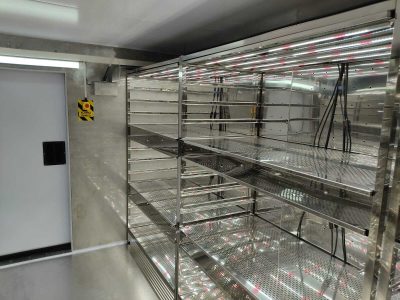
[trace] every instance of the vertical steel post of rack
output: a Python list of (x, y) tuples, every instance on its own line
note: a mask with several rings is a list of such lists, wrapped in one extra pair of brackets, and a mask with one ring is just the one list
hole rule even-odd
[(397, 260), (397, 254), (395, 250), (395, 240), (398, 233), (398, 228), (400, 204), (400, 110), (400, 101), (399, 97), (400, 89), (399, 71), (400, 55), (400, 20), (398, 19), (400, 12), (400, 1), (397, 1), (396, 5), (394, 29), (392, 46), (391, 59), (389, 70), (387, 93), (393, 103), (392, 124), (390, 140), (391, 144), (389, 155), (391, 159), (388, 163), (392, 167), (388, 176), (391, 179), (388, 186), (387, 212), (385, 222), (385, 228), (382, 239), (380, 259), (380, 267), (376, 290), (376, 299), (391, 299), (391, 291), (390, 286), (395, 274), (395, 268)]
[[(381, 258), (381, 254), (385, 255), (388, 260), (387, 252), (392, 252), (387, 248), (391, 243), (386, 240), (396, 231), (397, 223), (392, 227), (393, 216), (389, 213), (389, 217), (386, 221), (388, 202), (396, 201), (396, 197), (392, 197), (393, 194), (392, 188), (395, 181), (391, 180), (392, 164), (392, 160), (388, 158), (393, 156), (394, 137), (397, 130), (397, 123), (394, 116), (395, 110), (395, 97), (397, 82), (399, 61), (396, 59), (390, 59), (387, 89), (387, 96), (385, 101), (384, 114), (381, 137), (381, 148), (382, 146), (382, 140), (386, 140), (384, 149), (379, 149), (378, 164), (378, 169), (376, 181), (376, 187), (380, 186), (380, 190), (377, 190), (376, 196), (373, 199), (371, 222), (369, 237), (368, 259), (366, 264), (365, 273), (365, 283), (369, 282), (368, 289), (370, 289), (370, 295), (373, 295), (374, 290), (376, 283), (376, 275), (378, 274), (378, 281), (382, 287), (383, 282), (387, 281), (386, 290), (389, 286), (389, 280), (384, 279), (388, 274), (384, 274), (387, 269), (384, 262), (384, 258)], [(382, 241), (385, 245), (386, 251), (382, 252)], [(380, 294), (385, 294), (388, 292), (380, 290)], [(368, 298), (366, 292), (364, 298)], [(377, 299), (385, 299), (381, 298), (377, 295)], [(379, 201), (381, 206), (378, 209)], [(397, 156), (395, 160), (397, 164)], [(386, 164), (386, 167), (382, 164)], [(388, 200), (392, 198), (392, 201)], [(392, 242), (394, 243), (394, 237)]]
[[(396, 108), (398, 111), (396, 96), (398, 89), (399, 61), (399, 23), (397, 18), (394, 25), (391, 59), (389, 65), (389, 71), (386, 90), (386, 98), (384, 103), (382, 124), (376, 177), (375, 184), (375, 193), (373, 197), (372, 202), (367, 258), (365, 268), (362, 299), (372, 299), (376, 293), (377, 299), (386, 299), (388, 287), (389, 288), (390, 271), (393, 258), (390, 247), (395, 241), (390, 241), (391, 237), (395, 234), (397, 225), (398, 211), (389, 211), (388, 224), (385, 226), (387, 202), (389, 201), (389, 207), (393, 208), (398, 200), (399, 195), (395, 196), (390, 191), (391, 182), (392, 160), (388, 158), (394, 153), (395, 138), (398, 133), (398, 128), (396, 120), (397, 115)], [(399, 0), (396, 4), (396, 18), (399, 10)], [(400, 176), (399, 170), (394, 174)], [(398, 160), (396, 156), (396, 166), (398, 166)], [(382, 246), (384, 251), (381, 254)], [(378, 295), (385, 295), (382, 298)], [(379, 286), (376, 285), (378, 280)]]
[(182, 184), (181, 180), (182, 170), (183, 140), (183, 99), (186, 98), (186, 78), (185, 69), (183, 63), (183, 57), (181, 56), (178, 63), (179, 75), (178, 100), (178, 129), (177, 170), (177, 192), (176, 205), (175, 240), (175, 287), (174, 296), (176, 300), (180, 299), (179, 298), (179, 281), (180, 261), (179, 257), (180, 247), (180, 242), (181, 236), (180, 232), (181, 222), (181, 194)]
[[(398, 96), (395, 102), (396, 108), (393, 115), (394, 120), (393, 125), (395, 131), (396, 149), (391, 148), (390, 150), (397, 150), (389, 152), (389, 157), (394, 160), (394, 167), (390, 170), (392, 179), (388, 187), (387, 211), (385, 215), (385, 227), (383, 233), (380, 257), (379, 266), (380, 268), (377, 282), (376, 293), (376, 299), (391, 299), (391, 291), (390, 287), (395, 273), (395, 268), (397, 260), (397, 256), (394, 248), (395, 246), (395, 240), (398, 232), (397, 227), (399, 219), (400, 199), (400, 149), (399, 136), (400, 132), (399, 115), (399, 101)], [(393, 85), (393, 89), (388, 91), (391, 93), (391, 97), (396, 99), (396, 95), (399, 91), (399, 87), (398, 72), (389, 75), (389, 80), (391, 80)], [(399, 60), (396, 58), (393, 63), (397, 65), (398, 70)]]
[(129, 113), (130, 109), (129, 98), (128, 77), (128, 73), (126, 69), (125, 70), (125, 86), (126, 100), (126, 133), (126, 238), (129, 245), (129, 195), (130, 191), (129, 178), (129, 150), (130, 142), (129, 137), (130, 133), (129, 122)]

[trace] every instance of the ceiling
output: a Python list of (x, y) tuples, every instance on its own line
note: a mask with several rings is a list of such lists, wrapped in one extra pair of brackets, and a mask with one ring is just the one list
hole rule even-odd
[(120, 47), (174, 54), (185, 54), (205, 49), (248, 37), (278, 28), (373, 3), (380, 0), (237, 0), (50, 0), (0, 0), (0, 32), (9, 34)]

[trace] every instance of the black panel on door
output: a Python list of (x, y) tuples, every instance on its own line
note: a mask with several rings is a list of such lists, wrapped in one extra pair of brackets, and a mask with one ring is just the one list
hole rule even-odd
[(65, 142), (63, 141), (52, 141), (50, 142), (43, 142), (43, 158), (44, 164), (45, 166), (58, 165), (62, 165), (66, 164), (66, 155)]

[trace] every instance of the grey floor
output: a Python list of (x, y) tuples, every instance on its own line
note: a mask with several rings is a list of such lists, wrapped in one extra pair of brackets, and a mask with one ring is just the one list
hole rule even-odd
[(116, 247), (80, 254), (31, 263), (15, 267), (0, 270), (0, 300), (6, 300), (121, 300), (142, 300), (154, 300), (158, 299), (125, 246)]

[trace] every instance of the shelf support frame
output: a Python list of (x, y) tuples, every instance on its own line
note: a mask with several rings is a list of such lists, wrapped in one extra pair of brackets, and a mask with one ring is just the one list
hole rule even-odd
[(174, 296), (175, 300), (180, 300), (179, 291), (179, 284), (180, 262), (180, 253), (181, 233), (182, 215), (181, 217), (182, 199), (181, 194), (183, 187), (182, 175), (183, 169), (183, 160), (182, 160), (184, 144), (183, 139), (184, 126), (183, 121), (183, 101), (187, 99), (186, 76), (186, 69), (183, 60), (183, 56), (179, 57), (178, 68), (179, 83), (178, 90), (178, 140), (177, 163), (177, 199), (176, 204), (175, 241), (175, 285)]
[(397, 1), (396, 5), (393, 38), (391, 53), (391, 61), (388, 78), (387, 95), (393, 103), (392, 122), (391, 126), (390, 139), (389, 157), (393, 159), (394, 163), (390, 160), (388, 162), (388, 167), (390, 171), (388, 175), (389, 184), (386, 190), (387, 196), (387, 207), (384, 217), (384, 227), (380, 244), (381, 248), (379, 265), (380, 269), (376, 285), (376, 299), (390, 299), (392, 295), (391, 290), (391, 285), (394, 278), (396, 264), (398, 260), (398, 254), (395, 246), (399, 228), (398, 227), (400, 208), (400, 114), (400, 100), (399, 96), (400, 92), (400, 74), (399, 70), (400, 60), (400, 1)]
[[(383, 116), (380, 141), (375, 187), (376, 194), (372, 197), (372, 203), (367, 255), (365, 267), (362, 299), (371, 299), (375, 297), (378, 299), (386, 299), (390, 297), (389, 288), (390, 276), (391, 270), (395, 261), (393, 254), (399, 211), (400, 197), (398, 193), (400, 186), (396, 184), (400, 177), (399, 158), (399, 151), (395, 149), (396, 141), (398, 150), (399, 120), (398, 121), (399, 110), (399, 102), (398, 95), (400, 91), (399, 73), (400, 33), (398, 15), (400, 11), (400, 0), (396, 4), (393, 38), (386, 89), (386, 98), (384, 103)], [(394, 158), (395, 163), (393, 169), (393, 161), (389, 158)], [(387, 214), (387, 207), (389, 211)]]

